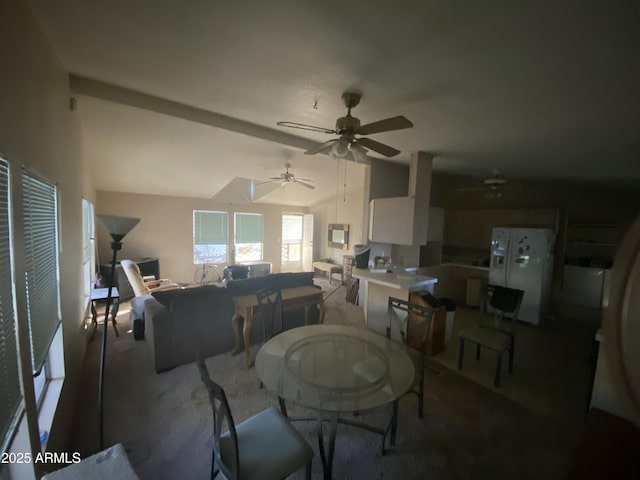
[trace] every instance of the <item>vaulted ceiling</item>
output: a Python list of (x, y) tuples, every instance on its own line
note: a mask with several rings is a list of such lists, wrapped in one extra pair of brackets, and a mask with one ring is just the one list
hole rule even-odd
[[(444, 0), (383, 2), (356, 0), (232, 2), (151, 0), (95, 2), (83, 0), (30, 0), (46, 32), (68, 70), (91, 87), (76, 91), (87, 157), (93, 165), (97, 188), (119, 191), (210, 197), (235, 177), (262, 179), (280, 174), (288, 161), (296, 175), (313, 179), (318, 187), (314, 192), (294, 185), (263, 198), (268, 202), (309, 205), (336, 192), (337, 160), (324, 155), (307, 156), (302, 153), (310, 145), (333, 138), (325, 134), (280, 128), (275, 122), (285, 120), (331, 128), (345, 112), (340, 96), (345, 89), (362, 92), (362, 101), (352, 113), (366, 123), (401, 114), (413, 121), (415, 128), (371, 136), (402, 151), (393, 161), (407, 163), (412, 151), (423, 150), (435, 153), (434, 170), (447, 173), (486, 176), (498, 168), (505, 177), (627, 183), (640, 181), (640, 143), (636, 125), (640, 113), (639, 8), (636, 1), (587, 1), (541, 2)], [(180, 117), (162, 108), (151, 111), (124, 94), (109, 97), (97, 93), (103, 84), (121, 87), (213, 114), (204, 123), (192, 112)], [(352, 164), (347, 188), (362, 187), (362, 176)]]

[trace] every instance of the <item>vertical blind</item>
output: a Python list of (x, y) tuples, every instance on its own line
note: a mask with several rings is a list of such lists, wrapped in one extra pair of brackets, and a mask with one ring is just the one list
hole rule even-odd
[(248, 213), (235, 213), (235, 244), (256, 243), (263, 243), (264, 231), (262, 214)]
[(228, 227), (229, 221), (227, 212), (211, 211), (200, 211), (196, 210), (194, 213), (194, 244), (222, 244), (226, 245), (228, 242)]
[(20, 386), (17, 353), (11, 260), (9, 190), (9, 165), (4, 159), (0, 158), (0, 448), (0, 452), (4, 452), (12, 430), (20, 405), (22, 396)]
[(54, 335), (60, 323), (58, 240), (57, 203), (57, 187), (41, 180), (25, 171), (22, 176), (24, 220), (25, 264), (25, 283), (27, 302), (27, 317), (31, 344), (32, 366), (34, 374), (40, 371), (45, 360)]

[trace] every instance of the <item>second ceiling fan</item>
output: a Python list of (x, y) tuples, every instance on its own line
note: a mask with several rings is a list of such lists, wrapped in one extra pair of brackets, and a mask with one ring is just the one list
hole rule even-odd
[(277, 122), (279, 126), (289, 127), (318, 132), (339, 135), (339, 137), (320, 144), (307, 150), (305, 154), (327, 153), (343, 158), (347, 158), (351, 155), (354, 161), (365, 161), (367, 152), (367, 148), (387, 157), (393, 157), (401, 152), (394, 148), (366, 137), (356, 137), (356, 135), (366, 135), (409, 128), (413, 127), (413, 123), (402, 116), (392, 117), (375, 122), (361, 125), (359, 119), (351, 115), (351, 110), (359, 104), (361, 97), (360, 93), (346, 92), (341, 95), (347, 110), (346, 116), (337, 119), (335, 130), (321, 127), (285, 121)]

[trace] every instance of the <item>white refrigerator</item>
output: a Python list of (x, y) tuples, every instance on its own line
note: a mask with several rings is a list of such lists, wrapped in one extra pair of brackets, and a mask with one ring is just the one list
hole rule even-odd
[(537, 228), (517, 228), (495, 227), (492, 232), (491, 255), (489, 278), (489, 284), (521, 289), (525, 292), (520, 309), (518, 319), (538, 326), (549, 314), (553, 265), (553, 252), (555, 241), (555, 235), (551, 229)]

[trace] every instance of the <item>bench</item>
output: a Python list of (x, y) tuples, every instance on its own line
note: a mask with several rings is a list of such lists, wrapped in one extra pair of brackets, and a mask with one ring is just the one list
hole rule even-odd
[(332, 275), (335, 273), (342, 274), (343, 270), (342, 266), (333, 263), (317, 261), (318, 262), (313, 262), (312, 266), (313, 266), (314, 270), (319, 270), (327, 273), (329, 277), (329, 281), (331, 286), (332, 280)]

